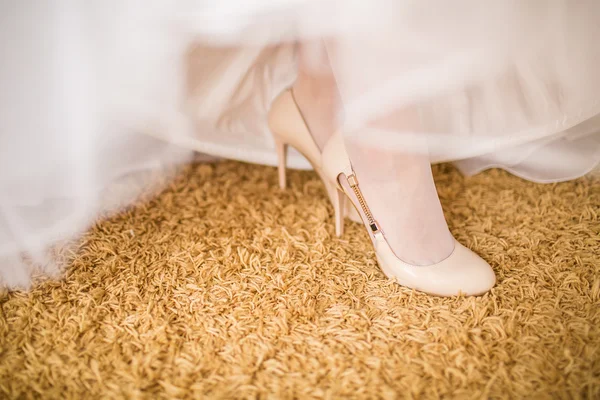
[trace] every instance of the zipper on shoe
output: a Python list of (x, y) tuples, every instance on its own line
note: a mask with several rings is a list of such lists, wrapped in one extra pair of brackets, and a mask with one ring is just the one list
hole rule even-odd
[(373, 234), (379, 233), (380, 229), (371, 212), (369, 208), (359, 187), (358, 181), (354, 173), (348, 176), (347, 175), (347, 180), (358, 200), (359, 204), (363, 211), (367, 219), (370, 228)]

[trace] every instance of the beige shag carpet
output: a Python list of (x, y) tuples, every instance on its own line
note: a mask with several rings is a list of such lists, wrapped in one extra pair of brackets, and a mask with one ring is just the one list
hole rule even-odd
[(450, 165), (435, 166), (434, 172), (449, 224), (455, 236), (491, 263), (499, 279), (492, 292), (477, 298), (437, 298), (411, 291), (387, 280), (377, 265), (364, 228), (351, 222), (343, 239), (335, 238), (331, 207), (314, 172), (290, 171), (291, 190), (277, 189), (275, 168), (233, 162), (187, 165), (161, 193), (99, 223), (82, 239), (63, 280), (47, 280), (36, 284), (30, 292), (0, 293), (0, 398), (212, 398), (439, 398), (600, 398), (600, 180), (589, 177), (566, 183), (543, 185), (527, 182), (496, 169), (465, 179)]

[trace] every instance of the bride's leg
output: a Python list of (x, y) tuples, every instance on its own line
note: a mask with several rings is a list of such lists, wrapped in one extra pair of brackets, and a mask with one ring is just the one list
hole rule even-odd
[(325, 47), (321, 41), (307, 42), (299, 44), (298, 77), (293, 87), (294, 96), (318, 147), (322, 149), (328, 139), (337, 127), (336, 116), (340, 106), (340, 99), (336, 84)]
[[(386, 151), (381, 144), (371, 147), (363, 141), (346, 140), (346, 146), (363, 193), (376, 219), (385, 233), (387, 240), (397, 256), (406, 262), (416, 265), (428, 265), (436, 263), (448, 257), (453, 252), (454, 242), (446, 223), (433, 179), (428, 154), (413, 152), (402, 153)], [(299, 76), (294, 89), (296, 100), (317, 143), (321, 148), (338, 125), (335, 118), (342, 103), (327, 52), (322, 42), (301, 44)], [(371, 126), (385, 129), (418, 131), (418, 120), (414, 112), (408, 111), (397, 112), (371, 122)], [(368, 80), (362, 81), (360, 76), (344, 76), (343, 79), (352, 79), (351, 84), (357, 86), (368, 84)], [(327, 50), (335, 50), (335, 44), (327, 43)]]
[[(415, 265), (431, 265), (443, 260), (451, 254), (454, 248), (454, 240), (448, 228), (436, 190), (428, 155), (421, 153), (400, 153), (396, 151), (391, 152), (380, 146), (371, 147), (363, 141), (346, 140), (347, 150), (360, 183), (361, 190), (375, 217), (385, 234), (387, 240), (397, 256), (406, 262)], [(417, 120), (411, 111), (407, 111), (374, 121), (372, 126), (400, 130), (413, 128)]]

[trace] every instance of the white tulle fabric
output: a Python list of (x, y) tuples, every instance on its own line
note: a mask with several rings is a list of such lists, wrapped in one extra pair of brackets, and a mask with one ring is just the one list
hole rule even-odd
[[(154, 0), (126, 1), (24, 0), (0, 3), (0, 260), (0, 281), (9, 286), (27, 285), (33, 264), (48, 272), (57, 268), (47, 251), (59, 240), (71, 238), (89, 227), (101, 213), (127, 199), (118, 197), (106, 200), (105, 188), (127, 175), (187, 161), (194, 151), (256, 163), (275, 164), (275, 153), (265, 117), (272, 100), (296, 79), (297, 41), (325, 38), (344, 105), (344, 133), (347, 139), (401, 153), (426, 152), (433, 162), (452, 161), (468, 175), (490, 167), (501, 167), (525, 178), (545, 183), (574, 178), (590, 172), (600, 159), (600, 47), (595, 43), (600, 34), (600, 2), (593, 0), (504, 1), (492, 2), (471, 1), (241, 0), (163, 2)], [(408, 129), (400, 125), (374, 128), (371, 121), (396, 111), (418, 116), (419, 124)], [(308, 164), (297, 154), (291, 154), (290, 166), (307, 169)]]

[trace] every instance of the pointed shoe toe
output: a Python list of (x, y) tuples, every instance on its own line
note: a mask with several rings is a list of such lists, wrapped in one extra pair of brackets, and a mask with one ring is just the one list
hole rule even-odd
[(485, 260), (455, 240), (455, 248), (449, 257), (436, 264), (425, 266), (415, 266), (406, 263), (397, 258), (386, 243), (378, 248), (377, 255), (380, 266), (386, 275), (390, 278), (397, 280), (399, 284), (430, 294), (441, 296), (456, 296), (462, 294), (469, 296), (476, 295), (481, 295), (489, 291), (496, 284), (496, 277), (490, 265)]

